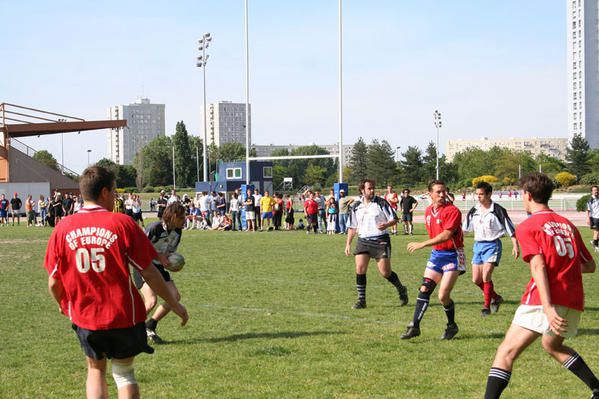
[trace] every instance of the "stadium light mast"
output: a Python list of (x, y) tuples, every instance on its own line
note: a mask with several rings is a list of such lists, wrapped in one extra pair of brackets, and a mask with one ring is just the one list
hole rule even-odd
[(442, 126), (442, 117), (441, 113), (437, 110), (435, 110), (433, 114), (434, 120), (434, 124), (436, 128), (436, 180), (439, 180), (439, 132)]
[[(206, 64), (209, 57), (210, 56), (205, 53), (212, 39), (210, 33), (205, 33), (202, 38), (198, 40), (198, 49), (202, 54), (197, 59), (196, 67), (203, 69), (203, 91), (204, 121), (203, 149), (203, 182), (207, 181), (207, 145), (206, 147), (207, 137), (206, 94)], [(199, 150), (196, 146), (196, 152), (198, 175), (198, 181), (199, 179)]]
[(89, 168), (90, 165), (90, 154), (92, 151), (91, 149), (87, 149), (87, 164)]

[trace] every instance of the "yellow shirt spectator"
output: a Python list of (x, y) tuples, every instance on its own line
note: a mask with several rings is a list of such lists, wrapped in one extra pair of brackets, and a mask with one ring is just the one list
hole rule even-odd
[(272, 212), (274, 203), (274, 201), (273, 197), (267, 196), (266, 195), (261, 198), (260, 203), (260, 210), (262, 213), (267, 212)]

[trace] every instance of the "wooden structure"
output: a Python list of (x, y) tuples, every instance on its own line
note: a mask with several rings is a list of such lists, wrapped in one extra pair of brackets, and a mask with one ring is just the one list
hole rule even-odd
[(0, 128), (2, 131), (0, 135), (0, 182), (11, 182), (11, 158), (11, 138), (46, 135), (61, 133), (78, 132), (92, 130), (118, 128), (126, 126), (127, 120), (103, 120), (87, 121), (81, 118), (7, 103), (0, 103)]

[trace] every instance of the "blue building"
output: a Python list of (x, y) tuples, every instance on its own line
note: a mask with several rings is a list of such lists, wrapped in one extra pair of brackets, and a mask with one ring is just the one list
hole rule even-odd
[[(196, 192), (209, 192), (213, 191), (220, 192), (231, 192), (241, 187), (241, 185), (246, 183), (246, 165), (245, 161), (224, 162), (219, 161), (218, 166), (218, 171), (215, 177), (215, 181), (207, 182), (196, 182)], [(272, 161), (250, 161), (250, 184), (262, 191), (267, 190), (272, 193), (273, 189), (273, 165)]]

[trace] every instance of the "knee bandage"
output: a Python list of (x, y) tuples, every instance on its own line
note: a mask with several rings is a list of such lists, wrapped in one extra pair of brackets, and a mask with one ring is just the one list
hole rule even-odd
[(434, 280), (424, 277), (421, 286), (425, 288), (424, 292), (421, 291), (421, 293), (425, 293), (426, 294), (430, 297), (430, 296), (433, 292), (437, 284), (436, 284)]
[(117, 388), (123, 387), (127, 385), (137, 384), (134, 373), (133, 361), (127, 364), (113, 361), (112, 364), (112, 372)]

